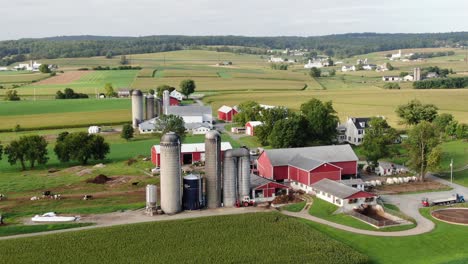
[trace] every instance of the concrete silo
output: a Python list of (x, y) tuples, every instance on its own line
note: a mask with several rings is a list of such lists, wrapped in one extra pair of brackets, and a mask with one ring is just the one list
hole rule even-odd
[(168, 108), (170, 105), (170, 94), (168, 90), (164, 90), (163, 93), (163, 114), (166, 115), (168, 114)]
[(155, 117), (155, 99), (153, 95), (149, 94), (145, 97), (146, 107), (146, 120), (147, 120), (151, 119)]
[(181, 154), (180, 145), (180, 139), (178, 135), (173, 132), (169, 132), (162, 136), (160, 143), (160, 158), (161, 162), (160, 169), (160, 177), (161, 209), (167, 214), (174, 214), (181, 211), (181, 187), (181, 162), (180, 158)]
[(155, 102), (156, 112), (155, 111), (156, 116), (160, 117), (163, 113), (163, 106), (162, 101), (159, 97), (155, 97)]
[(152, 215), (156, 213), (157, 207), (157, 189), (156, 185), (155, 185), (150, 184), (146, 186), (146, 213), (150, 215)]
[(221, 139), (220, 135), (215, 129), (206, 133), (205, 138), (205, 158), (206, 192), (206, 204), (208, 208), (216, 208), (221, 206)]
[(224, 155), (223, 168), (223, 203), (225, 207), (231, 207), (235, 205), (236, 201), (241, 201), (244, 196), (250, 196), (250, 154), (248, 149), (244, 148), (239, 148), (225, 151)]
[(137, 128), (139, 123), (140, 124), (143, 120), (143, 95), (141, 91), (139, 90), (134, 90), (132, 93), (132, 124), (134, 128)]

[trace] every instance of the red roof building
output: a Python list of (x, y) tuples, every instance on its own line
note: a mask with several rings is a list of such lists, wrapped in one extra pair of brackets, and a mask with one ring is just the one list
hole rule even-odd
[(245, 128), (246, 128), (245, 132), (247, 135), (254, 136), (255, 134), (255, 127), (259, 126), (263, 124), (261, 121), (250, 121), (246, 123)]
[(232, 122), (234, 117), (238, 112), (235, 108), (223, 105), (223, 106), (218, 109), (218, 120), (224, 120), (222, 121)]
[(288, 194), (291, 187), (284, 184), (278, 183), (268, 179), (258, 176), (254, 174), (251, 174), (251, 180), (252, 196), (256, 202), (261, 202), (272, 201), (275, 197), (279, 195)]
[(181, 102), (181, 101), (174, 97), (170, 96), (169, 99), (170, 97), (170, 106), (179, 106)]

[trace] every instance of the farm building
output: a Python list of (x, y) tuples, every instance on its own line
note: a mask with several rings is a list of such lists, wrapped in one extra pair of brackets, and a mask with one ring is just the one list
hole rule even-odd
[(338, 125), (337, 129), (338, 133), (338, 143), (347, 142), (354, 145), (361, 145), (365, 134), (365, 130), (369, 127), (370, 118), (364, 118), (348, 117), (346, 123)]
[(268, 149), (262, 152), (257, 161), (257, 168), (259, 176), (279, 182), (287, 181), (291, 182), (291, 186), (307, 191), (312, 191), (311, 184), (319, 181), (325, 178), (338, 181), (342, 179), (342, 176), (353, 176), (357, 175), (357, 163), (358, 159), (350, 145), (333, 145), (329, 146), (325, 146), (298, 148), (278, 149)]
[(206, 123), (188, 123), (184, 125), (188, 133), (195, 135), (205, 134), (209, 131), (211, 130), (211, 125)]
[(332, 180), (327, 179), (323, 179), (311, 185), (314, 194), (319, 198), (328, 202), (336, 205), (346, 210), (351, 210), (360, 206), (364, 204), (371, 205), (376, 205), (376, 201), (377, 195), (363, 191)]
[(243, 135), (245, 132), (245, 127), (231, 127), (231, 133), (240, 134), (242, 133)]
[(255, 134), (255, 127), (264, 124), (260, 121), (250, 121), (246, 123), (245, 128), (245, 132), (247, 135), (254, 136)]
[(172, 97), (178, 100), (179, 102), (183, 100), (184, 99), (184, 95), (176, 90), (174, 90), (170, 93), (170, 97)]
[(172, 106), (179, 106), (181, 104), (181, 100), (180, 100), (175, 97), (170, 96), (169, 99), (169, 105)]
[(382, 79), (383, 81), (388, 82), (397, 82), (402, 81), (402, 77), (396, 76), (383, 76)]
[(167, 114), (171, 114), (176, 115), (182, 117), (185, 123), (206, 123), (211, 125), (213, 120), (211, 107), (207, 106), (191, 105), (187, 105), (185, 106), (169, 106)]
[(119, 98), (126, 98), (130, 97), (130, 89), (126, 88), (119, 88), (117, 93)]
[[(193, 143), (189, 144), (181, 144), (181, 159), (182, 164), (190, 164), (201, 161), (205, 161), (205, 143)], [(154, 145), (151, 149), (151, 160), (154, 165), (158, 167), (160, 166), (161, 159), (160, 158), (160, 145)], [(227, 142), (221, 142), (221, 159), (223, 154), (227, 150), (232, 149), (231, 143)]]
[(218, 120), (223, 120), (229, 122), (231, 122), (233, 119), (234, 115), (235, 115), (238, 113), (235, 107), (231, 107), (223, 105), (223, 106), (218, 109)]
[(262, 177), (260, 177), (254, 174), (251, 174), (250, 182), (252, 190), (252, 197), (258, 202), (263, 202), (272, 201), (277, 195), (288, 194), (291, 187)]
[(341, 183), (347, 186), (351, 187), (356, 188), (363, 191), (365, 190), (365, 184), (363, 180), (359, 178), (355, 178), (357, 179), (350, 179), (338, 181)]

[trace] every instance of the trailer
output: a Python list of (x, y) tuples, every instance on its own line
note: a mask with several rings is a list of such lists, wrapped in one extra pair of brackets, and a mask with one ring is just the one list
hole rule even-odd
[(422, 204), (425, 208), (426, 207), (437, 205), (447, 205), (457, 203), (464, 203), (465, 201), (464, 197), (463, 195), (455, 194), (450, 197), (445, 198), (441, 199), (438, 199), (431, 201), (430, 202), (428, 198), (423, 198), (422, 200)]

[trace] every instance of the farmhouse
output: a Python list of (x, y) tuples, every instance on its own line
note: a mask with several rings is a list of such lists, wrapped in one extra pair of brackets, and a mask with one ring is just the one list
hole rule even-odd
[(382, 79), (383, 81), (388, 82), (397, 82), (402, 80), (402, 78), (398, 76), (383, 76)]
[(365, 64), (364, 66), (363, 64), (363, 69), (366, 70), (371, 70), (376, 69), (377, 65), (373, 64)]
[[(28, 62), (30, 63), (20, 64), (19, 65), (14, 67), (15, 70), (20, 70), (35, 71), (39, 71), (39, 67), (42, 65), (39, 63), (36, 62), (38, 61), (32, 61), (32, 60)], [(50, 65), (49, 68), (51, 68)]]
[(353, 65), (354, 66), (349, 66), (343, 65), (341, 69), (342, 72), (356, 71), (356, 67)]
[(233, 120), (234, 114), (235, 116), (238, 112), (235, 107), (231, 107), (224, 105), (218, 109), (218, 120), (221, 120), (225, 121), (230, 122)]
[(291, 183), (291, 187), (301, 189), (305, 191), (312, 191), (311, 184), (325, 178), (338, 181), (342, 179), (342, 176), (353, 176), (357, 175), (357, 163), (358, 159), (350, 145), (332, 145), (330, 146), (325, 146), (298, 148), (276, 149), (268, 149), (263, 151), (260, 155), (257, 161), (257, 167), (259, 176), (279, 182), (287, 181)]
[(356, 188), (350, 187), (342, 183), (327, 179), (323, 179), (312, 185), (312, 192), (319, 198), (328, 202), (336, 205), (346, 210), (351, 210), (365, 204), (370, 205), (376, 205), (376, 200), (377, 196), (373, 194), (360, 190)]
[(317, 68), (321, 68), (325, 66), (323, 62), (322, 64), (322, 61), (318, 60), (320, 61), (314, 60), (315, 61), (309, 60), (308, 59), (308, 63), (304, 65), (305, 70), (306, 69), (310, 69), (314, 67)]
[(284, 62), (284, 59), (280, 57), (277, 57), (271, 56), (269, 60), (270, 63), (279, 63)]
[(338, 137), (337, 139), (339, 143), (347, 142), (351, 144), (358, 145), (362, 144), (363, 139), (365, 134), (365, 129), (369, 127), (370, 118), (362, 118), (348, 117), (345, 124), (339, 124), (337, 128), (338, 133)]
[(247, 135), (254, 136), (255, 134), (255, 127), (256, 127), (263, 124), (263, 122), (259, 121), (250, 121), (246, 123), (245, 128), (245, 132)]
[[(182, 165), (187, 164), (192, 164), (196, 162), (205, 162), (205, 143), (193, 143), (191, 144), (181, 144), (181, 161)], [(160, 158), (160, 145), (154, 145), (151, 149), (151, 160), (154, 165), (158, 167), (160, 166), (161, 159)], [(221, 158), (225, 151), (233, 148), (229, 142), (221, 142)]]
[(252, 190), (252, 197), (258, 202), (265, 202), (274, 200), (275, 197), (279, 195), (288, 194), (290, 189), (292, 188), (284, 184), (279, 183), (256, 175), (255, 174), (251, 174), (250, 182)]
[(130, 97), (130, 89), (126, 88), (119, 88), (117, 93), (119, 98), (126, 98)]

